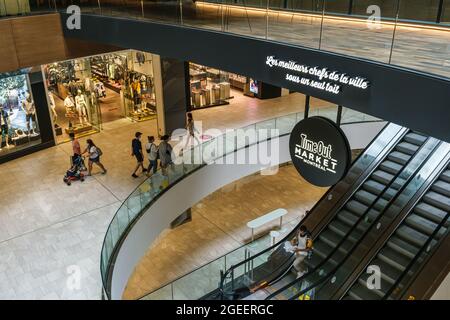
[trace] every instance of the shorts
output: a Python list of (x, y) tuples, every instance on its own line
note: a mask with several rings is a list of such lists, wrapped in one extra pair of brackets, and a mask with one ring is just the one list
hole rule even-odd
[(93, 163), (99, 163), (100, 161), (100, 156), (95, 157), (97, 158), (89, 158), (89, 160)]
[(137, 160), (138, 163), (140, 163), (144, 161), (143, 156), (141, 153), (137, 153), (139, 154), (135, 154), (135, 156)]
[(31, 119), (34, 123), (36, 120), (36, 115), (34, 114), (26, 114), (26, 120), (28, 123)]

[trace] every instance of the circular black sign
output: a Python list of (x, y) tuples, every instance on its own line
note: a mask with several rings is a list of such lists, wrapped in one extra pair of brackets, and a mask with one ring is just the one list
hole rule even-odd
[(326, 118), (320, 117), (312, 117), (303, 120), (296, 124), (291, 133), (289, 143), (290, 153), (294, 166), (303, 178), (312, 184), (322, 187), (332, 186), (341, 180), (346, 174), (351, 163), (351, 151), (349, 143), (343, 131), (332, 121)]

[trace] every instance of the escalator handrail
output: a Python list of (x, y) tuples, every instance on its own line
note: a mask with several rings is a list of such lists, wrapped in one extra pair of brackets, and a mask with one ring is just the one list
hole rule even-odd
[[(447, 222), (450, 216), (450, 212), (449, 211), (423, 245), (415, 256), (410, 262), (397, 280), (383, 297), (382, 300), (388, 299), (389, 297), (398, 286), (403, 279), (409, 272), (410, 270), (417, 261), (421, 255), (427, 248), (441, 229)], [(448, 227), (446, 234), (439, 239), (438, 244), (442, 242), (446, 237), (450, 229)], [(409, 287), (405, 285), (403, 290), (405, 290)]]
[[(230, 266), (226, 272), (224, 272), (221, 278), (219, 289), (223, 289), (223, 284), (228, 275), (232, 272), (238, 267), (252, 260), (270, 250), (271, 250), (287, 240), (297, 231), (297, 227), (301, 225), (306, 218), (313, 212), (314, 212), (318, 205), (327, 198), (333, 192), (334, 186), (329, 189), (313, 207), (299, 224), (296, 228), (295, 228), (278, 242), (262, 251), (234, 265)], [(409, 131), (404, 129), (406, 128), (400, 127), (398, 131), (395, 133), (394, 137), (397, 137), (396, 141), (400, 141)], [(391, 123), (388, 123), (377, 135), (367, 147), (366, 150), (373, 146), (376, 143), (377, 139)], [(395, 146), (394, 144), (392, 147), (383, 149), (382, 151), (384, 155), (387, 155), (389, 151), (393, 149)], [(336, 207), (339, 206), (340, 209), (341, 205), (338, 200), (332, 209), (333, 212), (337, 211)], [(363, 151), (355, 160), (353, 163), (355, 165), (358, 161), (364, 154)], [(343, 193), (341, 197), (343, 197), (348, 193)], [(378, 161), (381, 162), (384, 157)]]
[[(446, 169), (446, 167), (450, 160), (450, 150), (438, 166), (438, 170), (431, 173), (434, 176), (431, 178), (429, 177), (426, 179), (430, 180), (426, 186), (422, 186), (422, 187), (416, 191), (421, 193), (417, 196), (412, 198), (399, 214), (398, 216), (402, 217), (400, 221), (396, 222), (396, 217), (391, 224), (397, 223), (393, 230), (385, 238), (379, 246), (379, 247), (362, 270), (364, 270), (386, 245), (386, 244), (390, 239), (395, 232), (409, 215), (409, 213), (413, 210), (415, 206), (422, 198), (424, 193), (428, 191), (437, 180), (440, 176)], [(358, 279), (363, 271), (361, 271), (354, 278), (342, 294), (339, 295), (341, 299), (350, 290), (353, 285)], [(407, 211), (404, 213), (402, 212)]]
[[(370, 210), (374, 209), (374, 207), (382, 197), (386, 191), (390, 189), (392, 185), (407, 168), (412, 161), (420, 152), (431, 138), (429, 136), (426, 141), (422, 145), (407, 162), (404, 166), (402, 170), (398, 172), (390, 182), (377, 197), (375, 201), (366, 210), (363, 214), (347, 233), (345, 237), (344, 237), (327, 257), (322, 260), (315, 268), (301, 277), (284, 286), (275, 292), (268, 296), (265, 300), (268, 300), (296, 284), (301, 281), (306, 277), (314, 272), (324, 264), (339, 250), (341, 245), (345, 242), (350, 235), (364, 219)], [(422, 162), (420, 166), (414, 171), (397, 192), (393, 198), (391, 198), (384, 208), (370, 225), (361, 237), (360, 239), (365, 238), (375, 224), (376, 225), (383, 215), (393, 203), (394, 203), (411, 181), (426, 163), (431, 156), (441, 143), (439, 142)], [(290, 298), (290, 300), (296, 298), (307, 291), (323, 282), (335, 273), (343, 264), (358, 246), (356, 242), (353, 246), (337, 266), (329, 272), (329, 274), (308, 288), (301, 291)]]

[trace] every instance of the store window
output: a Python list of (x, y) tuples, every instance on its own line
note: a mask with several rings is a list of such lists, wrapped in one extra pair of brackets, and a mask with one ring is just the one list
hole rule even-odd
[(0, 75), (0, 122), (1, 134), (0, 157), (6, 154), (15, 152), (41, 143), (40, 131), (37, 116), (37, 112), (30, 86), (28, 75), (24, 74), (14, 75), (15, 76), (4, 75)]
[(126, 111), (127, 117), (135, 121), (142, 121), (154, 119), (156, 118), (156, 99), (152, 55), (149, 53), (137, 51), (129, 51), (128, 70), (127, 76), (125, 78), (125, 84), (123, 88), (123, 93), (125, 101)]
[(100, 131), (105, 123), (121, 120), (126, 118), (135, 121), (142, 121), (156, 118), (156, 103), (153, 72), (152, 54), (131, 50), (122, 51), (55, 63), (44, 66), (44, 72), (48, 87), (50, 107), (53, 118), (55, 133), (58, 142), (64, 142), (69, 140), (69, 135), (72, 131), (78, 137), (92, 134)]
[(95, 81), (91, 76), (90, 64), (88, 59), (78, 59), (74, 60), (66, 61), (51, 64), (44, 67), (44, 73), (46, 78), (49, 97), (50, 108), (56, 136), (58, 142), (69, 141), (69, 134), (72, 132), (79, 136), (91, 134), (100, 131), (100, 122), (98, 106), (96, 96), (94, 91)]
[(191, 100), (191, 108), (195, 109), (211, 107), (215, 106), (228, 105), (233, 98), (240, 93), (250, 97), (259, 97), (261, 92), (260, 87), (261, 83), (248, 77), (237, 74), (216, 69), (192, 63), (190, 63), (190, 78)]

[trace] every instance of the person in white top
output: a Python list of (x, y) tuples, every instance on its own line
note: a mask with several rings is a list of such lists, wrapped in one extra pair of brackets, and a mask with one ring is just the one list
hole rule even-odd
[(157, 169), (158, 148), (158, 147), (155, 143), (155, 139), (153, 135), (148, 137), (148, 142), (145, 147), (147, 152), (149, 161), (149, 165), (147, 171), (147, 176), (149, 176), (152, 168), (153, 170), (153, 174), (156, 173)]
[(91, 139), (87, 139), (87, 146), (83, 154), (87, 153), (89, 157), (88, 168), (88, 176), (91, 176), (92, 168), (94, 163), (98, 166), (103, 170), (102, 174), (106, 174), (107, 172), (106, 168), (104, 166), (100, 161), (100, 157), (102, 154), (101, 150), (97, 147)]
[(306, 271), (306, 267), (304, 261), (310, 253), (312, 249), (311, 245), (312, 241), (309, 233), (306, 226), (302, 225), (299, 229), (297, 236), (293, 240), (294, 251), (296, 258), (293, 264), (293, 266), (297, 272), (297, 278), (301, 277)]

